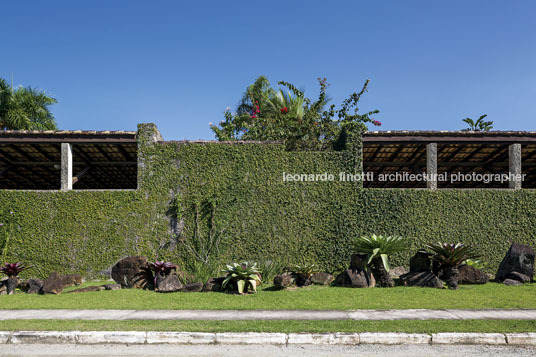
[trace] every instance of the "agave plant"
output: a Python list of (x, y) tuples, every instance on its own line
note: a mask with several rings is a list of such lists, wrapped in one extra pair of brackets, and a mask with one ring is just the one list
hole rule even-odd
[(353, 248), (356, 253), (367, 254), (367, 265), (371, 265), (377, 281), (377, 285), (381, 287), (390, 287), (394, 286), (394, 282), (388, 273), (390, 269), (389, 261), (388, 257), (393, 254), (402, 251), (405, 247), (405, 241), (402, 237), (396, 236), (385, 236), (372, 234), (371, 236), (362, 236), (354, 240)]
[(297, 277), (297, 285), (300, 286), (306, 286), (311, 284), (311, 279), (312, 275), (318, 272), (318, 270), (314, 264), (306, 264), (302, 265), (296, 265), (291, 269), (290, 269)]
[(439, 269), (443, 271), (444, 278), (446, 281), (449, 289), (457, 289), (458, 283), (458, 269), (465, 261), (478, 258), (479, 256), (471, 246), (464, 245), (463, 243), (451, 244), (453, 243), (435, 243), (426, 245), (427, 249), (433, 252), (432, 260), (433, 260), (439, 264)]
[(22, 263), (18, 262), (16, 263), (5, 263), (4, 266), (0, 267), (0, 272), (8, 276), (9, 277), (14, 277), (18, 276), (19, 273), (25, 270), (31, 268), (26, 266)]
[(261, 270), (258, 269), (256, 264), (254, 262), (251, 266), (248, 262), (242, 262), (241, 264), (233, 263), (227, 266), (223, 271), (227, 274), (225, 279), (222, 284), (222, 288), (227, 288), (230, 283), (235, 283), (240, 294), (243, 294), (247, 288), (248, 292), (250, 287), (256, 293), (256, 287), (261, 284), (261, 280), (260, 276)]

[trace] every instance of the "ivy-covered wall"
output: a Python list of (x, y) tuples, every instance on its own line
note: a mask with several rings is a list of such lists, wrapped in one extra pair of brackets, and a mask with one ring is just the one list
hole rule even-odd
[[(426, 190), (363, 189), (360, 182), (339, 182), (338, 172), (361, 173), (361, 143), (359, 135), (345, 150), (337, 152), (287, 152), (281, 144), (237, 143), (197, 143), (163, 142), (154, 125), (140, 125), (138, 135), (139, 189), (134, 191), (80, 191), (62, 192), (0, 191), (0, 245), (6, 261), (23, 261), (35, 266), (28, 274), (44, 277), (54, 270), (64, 273), (80, 273), (90, 278), (104, 275), (117, 260), (128, 255), (144, 255), (151, 259), (167, 259), (188, 267), (207, 259), (215, 265), (236, 260), (274, 260), (284, 264), (314, 263), (327, 271), (341, 270), (348, 265), (351, 239), (364, 233), (397, 234), (408, 238), (408, 251), (393, 258), (395, 264), (407, 265), (409, 256), (426, 242), (443, 241), (472, 243), (479, 248), (491, 271), (495, 270), (511, 242), (518, 241), (536, 245), (536, 191), (477, 190), (473, 191), (441, 190), (435, 192)], [(283, 182), (283, 174), (320, 173), (333, 173), (335, 180), (326, 182)]]

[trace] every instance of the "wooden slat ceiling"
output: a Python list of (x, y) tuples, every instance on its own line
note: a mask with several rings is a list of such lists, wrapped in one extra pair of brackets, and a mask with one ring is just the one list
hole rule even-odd
[[(84, 134), (77, 136), (69, 135), (68, 142), (73, 143), (73, 161), (74, 189), (135, 189), (137, 185), (137, 146), (134, 135), (116, 137), (107, 134), (99, 142), (97, 137), (90, 135), (82, 138)], [(53, 135), (52, 140), (47, 141), (38, 133), (39, 139), (29, 141), (25, 138), (18, 141), (12, 140), (14, 135), (9, 136), (0, 134), (0, 189), (56, 190), (60, 188), (61, 144), (57, 137), (65, 137), (65, 135)]]
[[(426, 188), (425, 182), (401, 182), (385, 181), (381, 183), (378, 179), (380, 174), (402, 173), (406, 172), (416, 174), (426, 172), (426, 142), (420, 143), (412, 143), (400, 142), (390, 143), (382, 141), (370, 142), (365, 141), (363, 145), (363, 163), (364, 171), (374, 173), (375, 181), (363, 183), (365, 187), (376, 188)], [(470, 174), (493, 174), (508, 173), (509, 160), (508, 153), (508, 143), (473, 143), (469, 140), (461, 143), (438, 143), (438, 174), (446, 172), (449, 177), (455, 173)], [(522, 173), (527, 175), (522, 184), (523, 188), (536, 188), (536, 142), (532, 144), (522, 144)], [(508, 188), (508, 183), (491, 182), (487, 183), (470, 181), (453, 183), (449, 182), (438, 182), (438, 188)]]

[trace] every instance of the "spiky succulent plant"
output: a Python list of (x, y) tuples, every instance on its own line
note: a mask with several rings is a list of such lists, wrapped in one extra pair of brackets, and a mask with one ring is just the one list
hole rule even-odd
[(251, 288), (256, 293), (256, 287), (261, 284), (260, 271), (255, 263), (251, 265), (247, 262), (242, 262), (241, 264), (233, 263), (227, 266), (223, 271), (227, 274), (225, 279), (222, 284), (222, 288), (227, 288), (230, 282), (236, 283), (239, 294), (243, 294), (246, 288)]
[(25, 270), (31, 268), (29, 267), (24, 265), (23, 263), (18, 262), (16, 263), (6, 263), (1, 267), (0, 268), (0, 272), (8, 276), (8, 277), (17, 276), (21, 272)]

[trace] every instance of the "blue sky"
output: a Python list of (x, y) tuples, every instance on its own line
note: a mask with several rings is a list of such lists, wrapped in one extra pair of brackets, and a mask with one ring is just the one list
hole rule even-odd
[(29, 85), (43, 89), (58, 99), (59, 103), (52, 108), (61, 129), (113, 130), (134, 130), (139, 122), (155, 122), (166, 139), (214, 139), (208, 123), (221, 121), (225, 107), (234, 108), (246, 87), (260, 74), (266, 74), (273, 84), (280, 80), (291, 81), (313, 98), (318, 94), (317, 77), (327, 77), (333, 103), (338, 104), (370, 78), (369, 91), (360, 104), (363, 110), (379, 109), (381, 113), (375, 117), (383, 123), (382, 130), (409, 129), (453, 130), (463, 128), (462, 119), (486, 113), (499, 130), (536, 130), (536, 1), (316, 1), (117, 1), (35, 1), (3, 2), (0, 7), (3, 31), (0, 60), (0, 78), (13, 79), (15, 85)]

